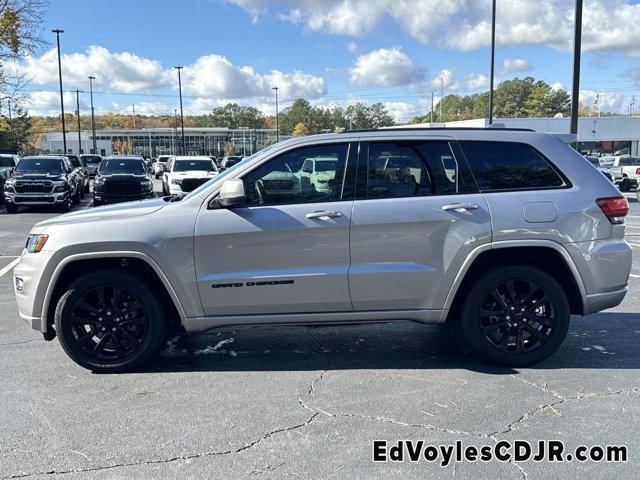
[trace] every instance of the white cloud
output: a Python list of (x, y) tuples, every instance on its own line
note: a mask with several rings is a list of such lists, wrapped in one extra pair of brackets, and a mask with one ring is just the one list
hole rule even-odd
[(471, 74), (461, 79), (457, 79), (453, 69), (447, 68), (439, 71), (437, 73), (430, 81), (430, 86), (437, 90), (442, 89), (455, 92), (460, 91), (486, 90), (489, 85), (489, 81), (488, 77), (482, 74)]
[(503, 59), (501, 63), (501, 67), (498, 72), (499, 75), (507, 75), (511, 73), (518, 72), (523, 72), (531, 70), (531, 66), (526, 60), (519, 58), (513, 59)]
[[(60, 97), (59, 93), (52, 91), (47, 91), (44, 90), (31, 92), (28, 97), (24, 102), (30, 115), (55, 116), (60, 114)], [(73, 113), (76, 109), (76, 97), (75, 93), (69, 92), (65, 92), (63, 97), (65, 106), (65, 113)], [(88, 106), (81, 97), (80, 107), (83, 114), (87, 112)]]
[(364, 85), (393, 86), (407, 85), (415, 82), (419, 80), (424, 76), (424, 72), (414, 66), (411, 60), (398, 48), (392, 49), (383, 49), (375, 50), (359, 56), (350, 72), (350, 79), (353, 84)]
[[(168, 85), (169, 80), (159, 61), (144, 58), (129, 52), (114, 53), (103, 47), (97, 46), (89, 46), (85, 52), (64, 54), (61, 56), (63, 80), (68, 87), (88, 87), (88, 77), (93, 74), (96, 78), (94, 85), (99, 86), (105, 86), (123, 92), (130, 92), (153, 89)], [(22, 63), (11, 62), (6, 66), (12, 74), (24, 74), (36, 85), (54, 84), (57, 80), (58, 74), (57, 54), (55, 49), (51, 49), (38, 57), (30, 56)]]
[[(426, 44), (433, 42), (458, 50), (468, 51), (489, 45), (490, 35), (491, 1), (455, 0), (343, 0), (226, 0), (246, 10), (255, 19), (273, 10), (280, 11), (279, 19), (301, 25), (310, 30), (360, 37), (375, 33), (377, 26), (390, 19), (396, 22), (412, 37)], [(571, 51), (574, 0), (500, 0), (497, 7), (497, 43), (504, 45), (547, 45), (563, 51)], [(640, 57), (640, 4), (627, 0), (591, 0), (585, 2), (583, 20), (583, 47), (585, 51), (620, 51)]]
[(597, 97), (601, 112), (606, 112), (624, 114), (628, 114), (629, 110), (629, 106), (632, 101), (632, 94), (628, 94), (615, 92), (600, 92), (593, 90), (580, 90), (580, 102), (591, 108), (598, 108), (594, 103)]
[(351, 41), (346, 44), (347, 51), (350, 53), (355, 53), (358, 49), (358, 45), (356, 42), (352, 41)]

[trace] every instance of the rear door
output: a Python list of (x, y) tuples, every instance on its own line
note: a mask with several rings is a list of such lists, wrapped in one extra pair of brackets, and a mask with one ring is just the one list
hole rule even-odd
[[(243, 175), (246, 197), (246, 205), (232, 208), (203, 208), (198, 216), (195, 232), (195, 260), (198, 285), (205, 315), (216, 315), (342, 312), (351, 310), (348, 281), (350, 220), (353, 203), (353, 184), (355, 157), (356, 144), (342, 142), (295, 148), (283, 153)], [(317, 190), (301, 172), (306, 159), (334, 158), (332, 177), (324, 190)]]
[(485, 198), (477, 191), (469, 170), (455, 143), (445, 140), (411, 140), (368, 142), (361, 145), (357, 174), (357, 188), (352, 217), (351, 242), (351, 265), (349, 273), (349, 282), (354, 310), (388, 310), (441, 309), (450, 287), (463, 262), (474, 248), (491, 240), (490, 216)]

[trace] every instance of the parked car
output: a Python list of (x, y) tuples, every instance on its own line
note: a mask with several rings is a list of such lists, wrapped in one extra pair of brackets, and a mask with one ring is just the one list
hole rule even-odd
[[(0, 191), (2, 191), (5, 183), (8, 178), (12, 175), (15, 168), (20, 159), (19, 155), (9, 154), (0, 154)], [(4, 201), (4, 196), (0, 194), (0, 200)]]
[(93, 205), (99, 206), (104, 204), (146, 199), (154, 197), (152, 181), (143, 159), (132, 156), (116, 156), (107, 156), (101, 163), (93, 185)]
[(85, 196), (85, 192), (89, 192), (90, 186), (90, 179), (89, 174), (86, 169), (84, 163), (78, 155), (69, 154), (65, 156), (70, 160), (70, 161), (76, 171), (81, 187), (81, 193), (80, 197), (82, 200)]
[(82, 178), (66, 156), (28, 156), (22, 158), (15, 168), (12, 176), (6, 180), (3, 191), (8, 213), (16, 213), (20, 206), (48, 205), (57, 207), (62, 212), (68, 211), (73, 203), (79, 203), (82, 190)]
[(638, 187), (638, 179), (640, 176), (640, 158), (634, 157), (627, 155), (622, 155), (620, 156), (604, 156), (600, 158), (600, 165), (606, 168), (616, 171), (616, 177), (620, 179), (615, 181), (621, 191), (625, 192)]
[(96, 175), (100, 164), (102, 160), (102, 156), (94, 154), (84, 154), (79, 156), (80, 157), (90, 178), (94, 178)]
[(152, 172), (155, 178), (158, 179), (160, 178), (166, 169), (166, 165), (171, 155), (161, 155), (157, 157), (157, 161), (153, 164), (153, 168)]
[[(12, 276), (20, 314), (49, 340), (57, 335), (64, 350), (77, 363), (96, 372), (129, 370), (149, 358), (163, 345), (168, 331), (200, 332), (221, 326), (275, 323), (314, 324), (409, 320), (426, 323), (456, 322), (473, 350), (495, 362), (520, 367), (544, 360), (559, 348), (567, 332), (571, 314), (586, 315), (618, 305), (626, 294), (633, 253), (624, 238), (628, 202), (613, 185), (568, 145), (576, 136), (511, 129), (429, 129), (347, 132), (289, 139), (271, 146), (184, 196), (167, 197), (47, 219), (34, 226)], [(277, 171), (298, 174), (307, 159), (334, 159), (327, 190), (293, 189), (287, 194), (282, 184), (262, 181)], [(397, 164), (380, 168), (388, 158), (411, 158), (415, 173), (397, 175)]]
[(213, 161), (208, 156), (172, 156), (167, 163), (166, 170), (163, 174), (163, 194), (168, 195), (179, 194), (185, 192), (190, 192), (219, 174), (219, 172)]
[(613, 168), (609, 168), (601, 166), (599, 157), (588, 155), (584, 157), (593, 165), (607, 178), (613, 183), (619, 182), (623, 179), (620, 171)]
[(239, 156), (225, 156), (220, 163), (220, 170), (222, 171), (227, 169), (233, 166), (241, 161), (243, 159)]

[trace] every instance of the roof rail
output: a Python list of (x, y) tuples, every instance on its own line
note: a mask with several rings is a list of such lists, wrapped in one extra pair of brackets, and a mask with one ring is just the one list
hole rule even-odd
[(405, 131), (428, 131), (451, 130), (480, 131), (497, 129), (507, 131), (519, 131), (534, 132), (535, 130), (527, 128), (504, 127), (503, 124), (493, 124), (492, 126), (486, 127), (405, 127), (383, 128), (361, 129), (343, 130), (337, 133), (343, 134), (348, 133), (384, 132)]

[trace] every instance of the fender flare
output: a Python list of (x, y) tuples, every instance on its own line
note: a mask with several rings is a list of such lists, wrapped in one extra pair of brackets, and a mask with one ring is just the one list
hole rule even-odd
[(481, 245), (474, 249), (464, 262), (456, 276), (447, 296), (443, 308), (443, 321), (448, 313), (459, 288), (471, 267), (480, 254), (486, 251), (505, 248), (540, 247), (550, 248), (556, 251), (561, 255), (569, 269), (579, 290), (582, 300), (583, 309), (587, 309), (586, 300), (587, 292), (581, 276), (575, 263), (569, 253), (563, 245), (555, 241), (542, 239), (526, 239), (524, 240), (509, 240), (493, 242)]
[(62, 259), (56, 267), (50, 279), (44, 298), (42, 307), (41, 326), (42, 333), (46, 333), (48, 328), (47, 321), (47, 314), (53, 294), (58, 280), (62, 272), (67, 265), (76, 261), (82, 260), (102, 258), (136, 258), (142, 260), (151, 267), (161, 280), (178, 312), (182, 324), (187, 318), (183, 307), (173, 287), (160, 267), (154, 259), (148, 255), (140, 252), (132, 251), (104, 251), (102, 252), (93, 252), (70, 255)]

